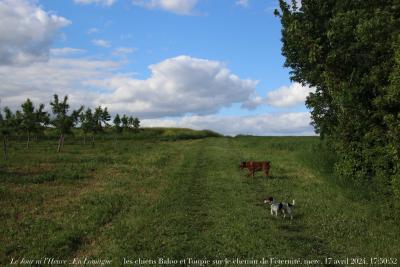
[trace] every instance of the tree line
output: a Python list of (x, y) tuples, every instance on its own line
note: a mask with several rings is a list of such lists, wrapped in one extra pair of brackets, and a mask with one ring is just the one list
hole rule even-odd
[(336, 175), (359, 186), (371, 186), (380, 196), (396, 196), (400, 200), (400, 2), (396, 0), (377, 1), (373, 0), (354, 1), (340, 0), (301, 0), (301, 7), (296, 0), (288, 1), (280, 0), (280, 10), (275, 10), (275, 14), (280, 18), (282, 26), (282, 54), (286, 57), (285, 66), (291, 68), (291, 80), (316, 88), (315, 93), (311, 93), (305, 104), (311, 109), (312, 123), (316, 130), (332, 152), (338, 156), (335, 166)]
[(131, 116), (115, 114), (112, 127), (110, 123), (111, 119), (108, 109), (99, 106), (94, 109), (81, 107), (74, 110), (70, 110), (70, 106), (68, 102), (68, 95), (61, 100), (56, 93), (50, 103), (52, 114), (44, 110), (45, 104), (40, 104), (37, 108), (29, 98), (21, 105), (21, 109), (14, 112), (9, 107), (4, 107), (2, 111), (0, 109), (0, 132), (3, 137), (3, 144), (4, 158), (7, 159), (9, 137), (17, 133), (25, 134), (27, 138), (26, 143), (26, 147), (28, 150), (33, 136), (37, 137), (43, 135), (45, 130), (51, 127), (57, 130), (59, 137), (57, 151), (60, 152), (64, 145), (65, 134), (71, 134), (74, 128), (78, 128), (82, 130), (84, 138), (83, 142), (85, 145), (87, 136), (91, 137), (91, 143), (94, 145), (96, 134), (104, 132), (104, 128), (109, 127), (119, 134), (125, 131), (138, 131), (140, 127), (140, 120)]

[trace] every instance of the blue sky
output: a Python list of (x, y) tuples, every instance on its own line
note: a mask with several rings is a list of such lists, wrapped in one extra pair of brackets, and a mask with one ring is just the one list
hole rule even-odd
[[(261, 135), (313, 135), (308, 112), (304, 104), (305, 97), (312, 89), (290, 82), (288, 69), (283, 68), (284, 59), (281, 53), (281, 28), (279, 19), (272, 14), (278, 2), (274, 0), (58, 0), (0, 0), (0, 30), (6, 38), (0, 38), (0, 92), (1, 104), (17, 108), (22, 101), (28, 97), (39, 102), (48, 102), (53, 93), (68, 94), (74, 106), (108, 106), (112, 112), (131, 114), (140, 118), (143, 126), (165, 126), (206, 128), (232, 135), (243, 133)], [(6, 29), (16, 27), (23, 29), (18, 33)], [(13, 78), (7, 74), (18, 72)]]

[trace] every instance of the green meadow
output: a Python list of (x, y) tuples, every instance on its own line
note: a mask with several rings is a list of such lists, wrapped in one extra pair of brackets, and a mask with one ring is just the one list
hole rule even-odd
[[(331, 155), (324, 154), (318, 137), (217, 137), (208, 137), (211, 133), (183, 131), (178, 134), (167, 130), (161, 135), (147, 137), (139, 134), (132, 138), (97, 138), (94, 147), (89, 144), (83, 145), (79, 137), (67, 137), (62, 153), (56, 153), (57, 139), (50, 139), (34, 142), (28, 150), (22, 139), (10, 142), (8, 161), (0, 160), (0, 266), (32, 260), (39, 266), (98, 263), (114, 266), (147, 266), (159, 266), (167, 263), (171, 266), (188, 265), (192, 266), (243, 265), (262, 266), (262, 260), (276, 266), (279, 260), (300, 260), (301, 264), (338, 266), (351, 265), (352, 261), (359, 263), (394, 263), (400, 260), (400, 247), (399, 206), (392, 201), (347, 184), (332, 174)], [(273, 196), (279, 201), (296, 201), (293, 220), (271, 216), (269, 206), (263, 205), (263, 198)], [(260, 172), (253, 178), (246, 176), (247, 170), (239, 170), (239, 163), (244, 160), (271, 161), (271, 177), (265, 178)]]

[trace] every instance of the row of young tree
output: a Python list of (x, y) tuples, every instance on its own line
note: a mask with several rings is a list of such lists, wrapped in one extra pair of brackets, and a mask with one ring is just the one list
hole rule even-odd
[(70, 106), (68, 102), (68, 96), (65, 96), (61, 101), (57, 95), (54, 95), (53, 99), (50, 103), (52, 114), (45, 111), (45, 105), (41, 104), (36, 108), (32, 101), (28, 99), (21, 105), (21, 109), (14, 112), (6, 106), (0, 113), (0, 132), (3, 137), (3, 142), (4, 158), (7, 159), (7, 154), (9, 137), (18, 133), (25, 134), (27, 138), (26, 144), (26, 148), (29, 148), (33, 136), (36, 138), (43, 135), (46, 129), (51, 128), (56, 129), (59, 135), (59, 139), (57, 151), (60, 152), (64, 144), (65, 135), (72, 133), (73, 128), (80, 128), (83, 133), (83, 141), (86, 145), (86, 139), (89, 135), (93, 146), (96, 134), (104, 132), (104, 128), (112, 128), (116, 134), (120, 134), (124, 131), (132, 131), (137, 132), (140, 127), (140, 122), (138, 118), (130, 117), (124, 114), (122, 117), (118, 114), (115, 115), (112, 127), (110, 123), (111, 117), (107, 108), (99, 106), (93, 110), (90, 107), (85, 110), (83, 106), (74, 110), (70, 110)]
[(274, 13), (280, 17), (282, 25), (282, 52), (286, 59), (285, 66), (290, 67), (292, 80), (315, 87), (316, 91), (309, 96), (306, 103), (311, 110), (313, 125), (322, 138), (328, 141), (330, 149), (336, 152), (337, 156), (335, 167), (338, 176), (359, 185), (373, 185), (378, 195), (397, 196), (400, 200), (400, 4), (398, 0), (377, 1), (373, 0), (354, 1), (342, 0), (301, 0), (301, 7), (296, 0), (290, 4), (285, 0), (280, 0), (280, 10)]

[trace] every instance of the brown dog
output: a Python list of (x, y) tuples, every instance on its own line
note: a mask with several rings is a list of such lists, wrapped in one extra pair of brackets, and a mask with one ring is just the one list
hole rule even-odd
[(249, 161), (245, 162), (241, 162), (240, 166), (240, 170), (241, 169), (247, 168), (249, 171), (248, 176), (252, 175), (253, 179), (254, 177), (254, 173), (257, 171), (263, 171), (266, 177), (269, 176), (270, 162), (268, 161), (258, 162), (252, 161)]

